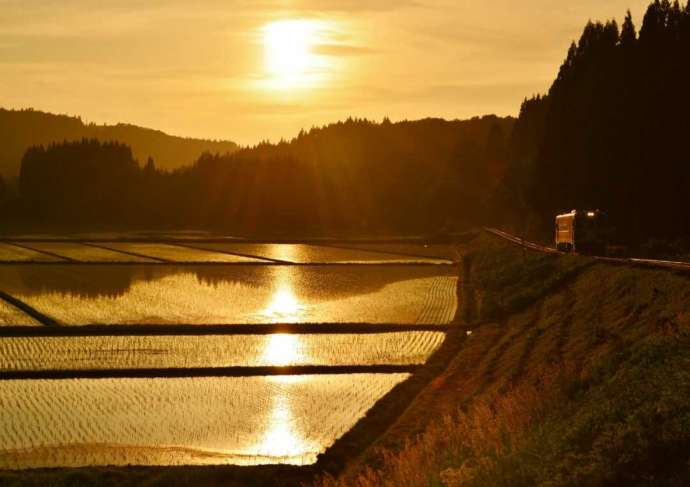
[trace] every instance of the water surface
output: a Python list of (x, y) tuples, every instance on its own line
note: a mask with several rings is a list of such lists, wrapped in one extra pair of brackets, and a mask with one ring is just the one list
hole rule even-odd
[(59, 256), (82, 262), (142, 262), (155, 263), (156, 261), (152, 259), (123, 253), (110, 250), (104, 248), (77, 243), (63, 242), (30, 242), (23, 245), (37, 250), (55, 254)]
[(285, 262), (315, 264), (333, 263), (344, 264), (410, 263), (447, 264), (447, 260), (422, 257), (416, 257), (384, 252), (374, 252), (352, 248), (342, 248), (323, 245), (295, 244), (265, 244), (231, 243), (221, 243), (219, 244), (194, 244), (195, 247), (267, 258)]
[(409, 374), (354, 374), (225, 378), (165, 379), (83, 379), (0, 381), (0, 410), (2, 414), (0, 433), (0, 468), (13, 469), (118, 465), (207, 465), (310, 464), (350, 428), (385, 394), (398, 383), (407, 378)]
[(319, 323), (349, 323), (447, 324), (453, 320), (457, 306), (457, 268), (450, 266), (319, 266), (306, 267), (284, 266), (191, 266), (63, 265), (37, 266), (5, 265), (0, 280), (0, 288), (64, 325), (104, 324), (222, 324)]
[[(0, 326), (14, 325), (17, 326), (37, 326), (40, 324), (28, 315), (12, 305), (0, 299)], [(0, 347), (3, 345), (0, 341)], [(0, 355), (0, 361), (3, 359)]]
[(199, 249), (176, 245), (157, 243), (127, 243), (107, 242), (98, 245), (113, 249), (171, 262), (214, 263), (231, 263), (266, 262), (261, 259), (236, 255), (208, 250)]
[(428, 244), (406, 243), (351, 243), (347, 242), (337, 245), (345, 248), (381, 252), (396, 254), (454, 261), (459, 259), (459, 246), (451, 244)]
[(114, 369), (244, 367), (320, 365), (331, 366), (370, 365), (422, 365), (444, 340), (444, 332), (401, 332), (376, 334), (290, 334), (211, 336), (98, 336), (76, 337), (13, 337), (0, 339), (0, 371)]
[(62, 259), (25, 248), (5, 243), (0, 243), (0, 262), (60, 262)]

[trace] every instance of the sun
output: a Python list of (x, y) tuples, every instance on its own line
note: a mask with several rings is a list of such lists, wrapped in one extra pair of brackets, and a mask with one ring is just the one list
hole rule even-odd
[(278, 20), (265, 25), (263, 29), (263, 42), (265, 57), (265, 67), (271, 87), (275, 89), (287, 89), (312, 85), (318, 76), (323, 61), (319, 55), (313, 52), (314, 48), (320, 41), (323, 29), (321, 22), (313, 20)]

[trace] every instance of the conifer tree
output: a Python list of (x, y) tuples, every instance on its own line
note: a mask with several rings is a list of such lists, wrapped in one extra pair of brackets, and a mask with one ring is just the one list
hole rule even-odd
[(628, 10), (622, 27), (620, 38), (620, 43), (625, 49), (634, 45), (637, 39), (637, 35), (630, 10)]
[(150, 156), (149, 156), (145, 167), (144, 170), (146, 174), (155, 174), (157, 170), (156, 169), (155, 163), (152, 157)]

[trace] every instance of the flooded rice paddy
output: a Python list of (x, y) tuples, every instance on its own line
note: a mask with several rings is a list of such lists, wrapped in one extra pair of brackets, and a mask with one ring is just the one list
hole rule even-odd
[(65, 259), (55, 256), (53, 256), (28, 248), (10, 244), (0, 243), (0, 262), (58, 262), (65, 261)]
[(266, 335), (196, 336), (112, 336), (62, 337), (9, 337), (0, 340), (0, 371), (17, 370), (66, 370), (103, 369), (221, 367), (275, 367), (309, 365), (347, 366), (352, 365), (422, 365), (444, 340), (445, 334), (440, 332), (400, 332), (375, 334), (295, 334), (279, 333)]
[(4, 301), (0, 300), (0, 326), (7, 325), (30, 326), (41, 324), (14, 306)]
[(253, 255), (283, 262), (298, 263), (356, 264), (365, 263), (373, 264), (378, 263), (435, 263), (439, 264), (448, 263), (448, 259), (410, 256), (375, 250), (356, 249), (343, 248), (327, 245), (285, 244), (257, 244), (222, 243), (218, 244), (197, 244), (200, 248), (247, 255)]
[(65, 260), (70, 260), (82, 262), (96, 262), (107, 263), (114, 262), (127, 263), (134, 262), (155, 263), (156, 261), (152, 258), (123, 253), (92, 245), (86, 245), (77, 243), (55, 242), (46, 242), (30, 243), (24, 244), (24, 245), (45, 255), (51, 256)]
[(428, 244), (392, 243), (370, 243), (366, 244), (356, 243), (337, 244), (340, 248), (348, 250), (365, 250), (371, 252), (379, 252), (419, 259), (423, 262), (425, 258), (437, 261), (453, 261), (458, 260), (459, 256), (457, 246), (449, 244)]
[(377, 268), (366, 266), (219, 266), (87, 266), (61, 265), (42, 266), (8, 265), (2, 268), (3, 272), (0, 289), (64, 325), (110, 324), (230, 324), (305, 323), (376, 323), (427, 324), (448, 323), (453, 319), (456, 309), (457, 272), (453, 266), (388, 266)]
[(181, 245), (174, 245), (154, 243), (106, 243), (103, 247), (130, 254), (131, 255), (139, 255), (169, 262), (193, 262), (216, 263), (235, 263), (262, 262), (262, 259), (232, 254), (194, 248)]
[(20, 381), (0, 381), (0, 406), (4, 426), (0, 431), (0, 468), (21, 469), (33, 467), (72, 467), (98, 465), (207, 465), (310, 464), (396, 384), (407, 378), (407, 374), (367, 374), (337, 375), (323, 374), (310, 376), (246, 377), (232, 378), (28, 380)]
[[(353, 249), (301, 244), (203, 243), (190, 238), (180, 242), (103, 242), (27, 241), (0, 244), (0, 469), (142, 465), (212, 465), (311, 464), (417, 367), (422, 366), (445, 342), (444, 327), (454, 322), (457, 308), (458, 270), (451, 262), (407, 245), (398, 255), (393, 247)], [(210, 327), (240, 326), (236, 333), (195, 332)], [(311, 326), (291, 333), (272, 328), (288, 324)], [(352, 325), (357, 324), (359, 332), (341, 331)]]

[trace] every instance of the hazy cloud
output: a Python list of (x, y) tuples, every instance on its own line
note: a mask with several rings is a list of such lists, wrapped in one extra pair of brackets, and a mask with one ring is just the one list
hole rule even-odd
[(330, 56), (354, 56), (370, 54), (376, 52), (373, 48), (343, 44), (318, 44), (311, 50), (316, 54)]
[[(290, 137), (302, 129), (352, 115), (381, 119), (385, 114), (394, 119), (434, 116), (461, 118), (483, 113), (516, 114), (524, 97), (547, 89), (566, 53), (569, 42), (578, 37), (587, 19), (621, 18), (629, 6), (638, 20), (649, 0), (575, 0), (567, 2), (548, 0), (495, 0), (488, 2), (469, 0), (187, 0), (0, 0), (0, 106), (25, 106), (78, 115), (97, 122), (132, 122), (183, 135), (232, 138), (244, 144), (267, 138)], [(257, 81), (267, 76), (260, 29), (269, 22), (284, 19), (313, 19), (334, 26), (309, 49), (326, 63), (315, 68), (324, 81), (297, 89), (263, 89)]]

